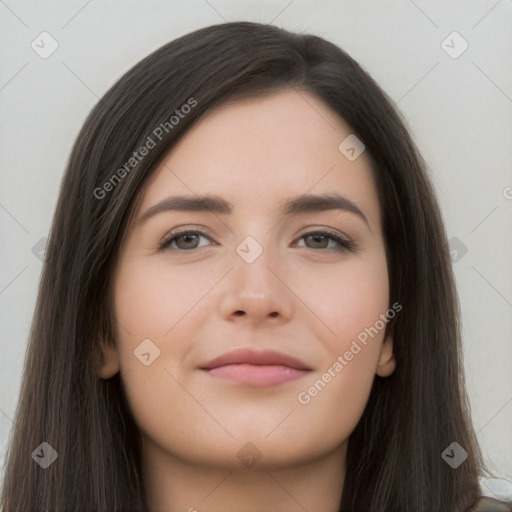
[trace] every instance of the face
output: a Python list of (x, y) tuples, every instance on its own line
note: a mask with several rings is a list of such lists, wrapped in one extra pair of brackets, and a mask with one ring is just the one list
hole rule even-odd
[[(253, 459), (262, 467), (284, 467), (342, 452), (364, 409), (375, 375), (388, 376), (393, 370), (392, 339), (384, 339), (385, 314), (390, 309), (388, 274), (377, 194), (365, 152), (355, 159), (337, 148), (351, 132), (350, 127), (313, 94), (291, 91), (228, 103), (210, 112), (179, 142), (148, 182), (122, 246), (113, 281), (117, 333), (115, 347), (108, 349), (100, 375), (107, 378), (119, 370), (129, 403), (147, 449), (170, 462), (177, 460), (204, 465), (242, 466)], [(198, 198), (216, 199), (202, 207)], [(192, 200), (173, 201), (178, 196)]]

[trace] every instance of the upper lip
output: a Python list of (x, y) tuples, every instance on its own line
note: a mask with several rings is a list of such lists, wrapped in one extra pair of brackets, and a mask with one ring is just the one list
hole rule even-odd
[(215, 358), (199, 368), (209, 370), (215, 368), (231, 364), (271, 365), (281, 365), (300, 370), (312, 370), (304, 362), (294, 357), (272, 350), (267, 350), (257, 351), (247, 348), (243, 348), (230, 351), (220, 356)]

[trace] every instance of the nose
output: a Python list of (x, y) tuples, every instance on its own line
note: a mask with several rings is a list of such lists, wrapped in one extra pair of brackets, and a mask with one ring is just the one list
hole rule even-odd
[(293, 316), (295, 309), (294, 293), (291, 286), (288, 282), (291, 276), (285, 271), (285, 267), (271, 251), (263, 247), (263, 251), (256, 260), (249, 262), (235, 252), (233, 259), (233, 268), (226, 277), (220, 302), (220, 312), (223, 318), (229, 321), (236, 321), (257, 324), (268, 322), (275, 324), (287, 323)]

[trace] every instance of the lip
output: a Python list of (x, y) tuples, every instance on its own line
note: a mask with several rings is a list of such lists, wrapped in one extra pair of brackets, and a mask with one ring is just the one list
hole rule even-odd
[(211, 376), (230, 380), (255, 387), (268, 387), (278, 385), (307, 375), (312, 369), (299, 359), (273, 350), (255, 351), (251, 349), (243, 348), (228, 352), (201, 366), (200, 369), (206, 372)]
[(300, 370), (312, 370), (305, 363), (298, 359), (288, 355), (272, 350), (257, 351), (246, 348), (241, 348), (230, 351), (214, 359), (199, 368), (209, 370), (231, 364), (264, 365), (278, 365)]

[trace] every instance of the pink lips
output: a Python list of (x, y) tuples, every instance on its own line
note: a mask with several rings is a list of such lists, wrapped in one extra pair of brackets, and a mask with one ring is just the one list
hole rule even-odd
[(256, 351), (249, 349), (236, 349), (217, 358), (200, 367), (211, 376), (223, 378), (255, 387), (269, 387), (281, 384), (302, 377), (312, 370), (301, 361), (295, 358), (272, 350)]

